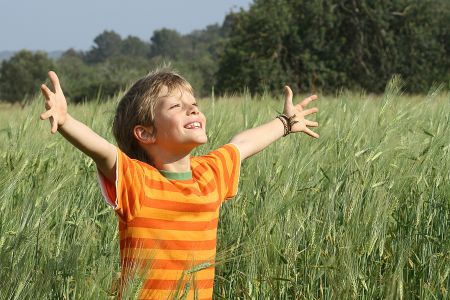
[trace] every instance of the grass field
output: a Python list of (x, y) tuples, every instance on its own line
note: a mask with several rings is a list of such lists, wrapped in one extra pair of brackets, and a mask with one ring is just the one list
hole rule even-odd
[[(292, 135), (280, 140), (261, 153), (245, 161), (242, 168), (238, 195), (223, 207), (219, 224), (215, 292), (215, 299), (446, 299), (450, 296), (450, 101), (448, 92), (435, 90), (428, 95), (413, 97), (401, 96), (395, 84), (388, 87), (385, 95), (379, 97), (344, 93), (334, 97), (321, 97), (317, 104), (320, 139), (314, 140), (304, 135)], [(102, 199), (96, 180), (95, 167), (90, 160), (68, 144), (59, 134), (51, 135), (49, 125), (38, 118), (43, 106), (39, 97), (27, 108), (1, 106), (0, 118), (0, 299), (114, 299), (113, 283), (119, 276), (119, 252), (116, 217)], [(235, 133), (273, 118), (282, 107), (282, 101), (265, 97), (258, 99), (244, 97), (200, 101), (201, 107), (207, 116), (209, 143), (199, 148), (197, 154), (206, 152), (227, 142)], [(93, 103), (69, 107), (71, 113), (112, 142), (111, 120), (116, 104), (116, 98), (104, 103)], [(139, 287), (132, 287), (132, 293)]]

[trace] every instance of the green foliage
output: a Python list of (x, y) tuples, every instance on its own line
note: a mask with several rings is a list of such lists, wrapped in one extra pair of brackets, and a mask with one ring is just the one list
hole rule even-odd
[(10, 59), (2, 62), (0, 70), (0, 99), (9, 101), (10, 102), (15, 102), (19, 101), (23, 102), (26, 97), (34, 95), (38, 90), (40, 85), (46, 78), (47, 71), (53, 69), (53, 63), (44, 52), (34, 52), (23, 50), (13, 55)]
[(184, 48), (186, 48), (185, 44), (186, 42), (180, 34), (175, 30), (163, 28), (164, 29), (154, 31), (153, 35), (151, 38), (152, 45), (151, 46), (151, 56), (161, 56), (166, 57), (170, 59), (176, 59), (182, 52)]
[(113, 31), (105, 31), (97, 36), (94, 40), (95, 46), (87, 53), (86, 58), (87, 63), (94, 63), (103, 62), (109, 58), (116, 55), (120, 53), (121, 49), (122, 39), (120, 35)]
[(152, 45), (151, 58), (173, 63), (171, 64), (191, 83), (197, 95), (203, 97), (209, 95), (213, 86), (215, 85), (215, 74), (218, 69), (218, 60), (226, 38), (221, 26), (215, 25), (211, 25), (202, 30), (198, 30), (186, 35), (182, 36), (174, 30), (164, 29), (155, 31), (151, 39)]
[(60, 73), (66, 96), (74, 102), (80, 102), (89, 99), (106, 98), (112, 96), (146, 74), (151, 70), (164, 64), (170, 63), (187, 78), (194, 88), (198, 96), (209, 95), (215, 83), (214, 75), (217, 70), (217, 63), (220, 49), (223, 45), (224, 37), (220, 26), (212, 25), (203, 30), (195, 31), (187, 35), (181, 35), (174, 30), (164, 29), (155, 31), (151, 39), (152, 43), (147, 43), (134, 36), (129, 36), (123, 40), (116, 32), (106, 31), (95, 38), (96, 46), (87, 52), (78, 52), (72, 49), (67, 50), (56, 63), (56, 70)]
[(98, 93), (98, 74), (94, 68), (84, 63), (83, 55), (72, 50), (67, 50), (57, 62), (57, 71), (60, 75), (62, 85), (64, 89), (65, 96), (71, 101), (79, 102), (88, 97), (91, 99), (95, 97), (96, 93)]
[(297, 0), (256, 0), (249, 10), (234, 14), (231, 19), (229, 40), (221, 60), (217, 78), (219, 90), (230, 92), (247, 88), (253, 93), (260, 93), (267, 88), (273, 91), (279, 91), (284, 84), (290, 84), (298, 90), (311, 92), (318, 89), (332, 92), (343, 87), (350, 89), (364, 89), (370, 92), (382, 93), (385, 84), (393, 74), (399, 74), (406, 80), (406, 89), (411, 92), (424, 92), (437, 80), (448, 81), (450, 74), (450, 51), (449, 47), (450, 33), (448, 23), (450, 16), (450, 4), (446, 1), (397, 0), (393, 1), (343, 1), (339, 2), (328, 0), (313, 1)]
[(134, 36), (129, 36), (123, 40), (121, 44), (121, 46), (120, 53), (125, 56), (131, 57), (144, 58), (148, 57), (150, 54), (150, 45), (139, 38)]
[(287, 53), (283, 46), (285, 37), (289, 36), (292, 13), (284, 1), (279, 2), (275, 1), (258, 1), (253, 5), (248, 13), (243, 11), (239, 14), (235, 15), (232, 30), (230, 34), (230, 42), (226, 45), (224, 54), (220, 64), (218, 76), (218, 86), (221, 90), (230, 91), (238, 89), (242, 90), (247, 88), (253, 93), (258, 92), (262, 93), (267, 87), (271, 90), (278, 90), (284, 84), (289, 84), (289, 78), (291, 74), (284, 72), (283, 67), (283, 62)]
[(75, 53), (68, 51), (57, 61), (57, 70), (61, 76), (62, 83), (65, 94), (70, 101), (79, 102), (89, 99), (97, 99), (99, 95), (101, 99), (105, 99), (113, 95), (123, 89), (132, 82), (144, 76), (153, 67), (152, 62), (142, 57), (137, 57), (118, 55), (111, 57), (105, 61), (94, 64), (85, 64), (83, 54)]

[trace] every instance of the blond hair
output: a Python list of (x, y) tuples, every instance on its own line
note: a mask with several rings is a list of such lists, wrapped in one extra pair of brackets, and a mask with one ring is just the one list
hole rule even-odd
[(134, 135), (134, 128), (138, 125), (147, 126), (151, 127), (153, 136), (156, 134), (156, 128), (154, 127), (155, 109), (158, 99), (167, 96), (177, 89), (190, 92), (193, 95), (193, 90), (190, 84), (180, 75), (174, 71), (167, 68), (155, 70), (139, 80), (129, 89), (119, 102), (116, 111), (113, 123), (113, 133), (119, 148), (130, 157), (147, 163), (152, 164), (152, 160), (139, 144)]

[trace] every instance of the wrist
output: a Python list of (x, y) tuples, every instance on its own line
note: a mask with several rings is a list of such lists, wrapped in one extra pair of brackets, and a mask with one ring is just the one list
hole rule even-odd
[(67, 113), (64, 118), (61, 118), (58, 123), (58, 132), (60, 129), (64, 129), (64, 126), (66, 126), (68, 122), (69, 123), (73, 121), (73, 118)]
[(285, 114), (281, 114), (276, 117), (276, 118), (280, 120), (283, 125), (284, 131), (283, 137), (285, 137), (286, 136), (292, 132), (292, 126), (296, 123), (298, 122), (294, 120), (294, 119), (296, 115), (295, 114), (289, 117)]

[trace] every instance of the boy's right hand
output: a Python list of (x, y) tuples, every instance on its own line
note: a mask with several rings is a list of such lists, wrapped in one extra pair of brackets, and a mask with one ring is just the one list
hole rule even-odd
[(45, 98), (45, 108), (48, 110), (40, 115), (41, 120), (49, 119), (51, 126), (51, 132), (54, 133), (58, 130), (58, 127), (63, 126), (68, 116), (67, 111), (67, 103), (59, 82), (59, 80), (55, 72), (51, 71), (48, 74), (55, 92), (53, 92), (44, 84), (41, 85), (41, 91)]

